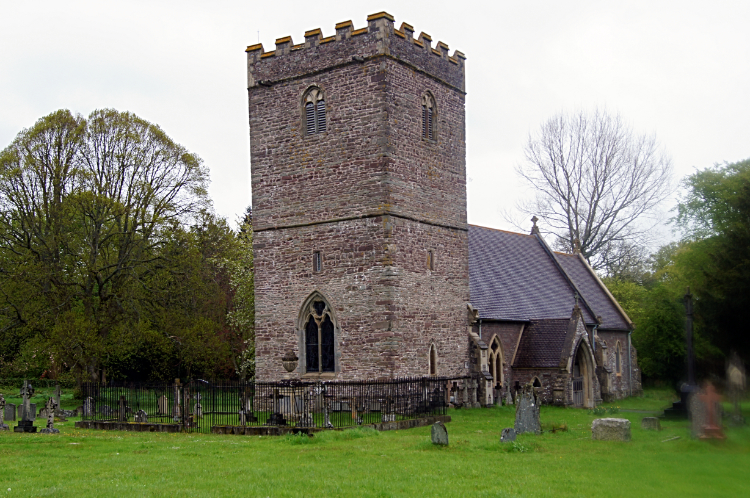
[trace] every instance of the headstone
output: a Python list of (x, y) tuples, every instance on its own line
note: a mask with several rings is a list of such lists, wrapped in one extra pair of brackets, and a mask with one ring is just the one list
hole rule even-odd
[(82, 408), (82, 417), (93, 417), (95, 414), (95, 403), (93, 397), (87, 397), (84, 401)]
[(595, 419), (592, 424), (592, 440), (631, 441), (631, 425), (630, 420), (618, 418), (602, 418), (600, 419)]
[(511, 392), (510, 388), (506, 389), (506, 400), (505, 404), (508, 406), (513, 405), (514, 403), (513, 398)]
[(433, 424), (431, 430), (431, 440), (433, 444), (442, 445), (448, 445), (448, 433), (446, 428), (443, 422), (439, 421)]
[(698, 397), (704, 405), (706, 411), (707, 419), (702, 429), (701, 439), (725, 439), (721, 425), (721, 409), (720, 405), (721, 397), (716, 391), (712, 383), (707, 383), (703, 392), (698, 395)]
[(54, 428), (55, 409), (56, 409), (58, 405), (53, 397), (49, 397), (45, 405), (45, 410), (47, 414), (47, 422), (46, 427), (40, 430), (39, 433), (55, 434), (59, 434), (59, 429)]
[(140, 409), (135, 413), (134, 418), (134, 422), (139, 423), (147, 423), (148, 421), (147, 413), (142, 409)]
[(34, 393), (34, 389), (32, 385), (25, 380), (20, 392), (23, 399), (22, 409), (20, 414), (20, 419), (14, 428), (14, 432), (36, 432), (37, 428), (33, 424), (35, 417), (36, 409), (36, 405), (30, 403), (29, 399)]
[(512, 428), (504, 428), (501, 433), (501, 437), (500, 439), (501, 443), (516, 441), (516, 433), (514, 429)]
[(732, 425), (740, 426), (745, 424), (745, 418), (742, 416), (740, 403), (746, 387), (746, 379), (744, 366), (738, 354), (733, 353), (727, 367), (727, 383), (728, 393), (733, 406), (733, 410), (729, 418)]
[(691, 436), (694, 438), (700, 438), (703, 434), (703, 427), (705, 426), (707, 419), (707, 415), (705, 406), (699, 397), (699, 392), (694, 392), (689, 395), (687, 404), (688, 406), (688, 414), (691, 424)]
[(59, 409), (60, 405), (60, 402), (61, 392), (59, 383), (57, 384), (56, 384), (54, 397), (56, 405)]
[(653, 430), (660, 431), (661, 429), (660, 422), (659, 418), (655, 417), (644, 417), (642, 420), (641, 425), (644, 430)]
[(120, 396), (118, 404), (118, 421), (123, 422), (127, 422), (127, 418), (128, 408), (125, 396)]
[(165, 395), (161, 395), (158, 399), (157, 406), (158, 404), (158, 413), (162, 415), (167, 415), (169, 412), (169, 403), (168, 399)]
[(516, 434), (521, 434), (529, 432), (537, 434), (541, 434), (540, 413), (540, 402), (537, 394), (531, 384), (526, 384), (517, 398), (515, 423), (514, 427)]
[(6, 403), (4, 411), (4, 417), (5, 421), (15, 421), (16, 419), (16, 405), (12, 403)]
[(6, 402), (2, 394), (0, 394), (0, 430), (9, 430), (9, 428), (4, 422), (5, 410)]

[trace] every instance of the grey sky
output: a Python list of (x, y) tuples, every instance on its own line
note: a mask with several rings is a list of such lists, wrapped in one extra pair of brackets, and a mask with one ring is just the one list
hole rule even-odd
[(421, 31), (466, 54), (469, 222), (509, 229), (500, 212), (524, 194), (513, 168), (523, 160), (523, 146), (529, 133), (557, 111), (599, 106), (620, 114), (639, 132), (653, 132), (673, 158), (677, 178), (719, 162), (750, 158), (750, 30), (750, 2), (631, 1), (627, 2), (578, 1), (348, 2), (154, 1), (108, 2), (96, 1), (3, 2), (0, 60), (0, 148), (5, 148), (21, 129), (30, 126), (40, 117), (62, 107), (86, 115), (95, 108), (109, 107), (130, 111), (159, 125), (174, 139), (202, 157), (211, 171), (211, 194), (217, 211), (233, 222), (250, 202), (245, 47), (260, 40), (269, 51), (277, 38), (291, 34), (295, 43), (303, 42), (304, 31), (320, 27), (325, 37), (334, 34), (334, 23), (352, 19), (355, 29), (366, 26), (366, 15), (384, 10)]

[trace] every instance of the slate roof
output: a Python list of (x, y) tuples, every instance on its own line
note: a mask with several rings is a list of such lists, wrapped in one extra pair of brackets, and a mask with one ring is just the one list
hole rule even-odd
[(527, 321), (549, 319), (570, 319), (575, 302), (576, 288), (583, 298), (580, 304), (585, 322), (591, 324), (596, 322), (595, 316), (601, 315), (608, 328), (628, 330), (627, 324), (607, 295), (577, 256), (549, 253), (542, 242), (535, 236), (476, 226), (469, 224), (469, 259), (470, 301), (474, 308), (478, 309), (480, 318), (510, 321)]
[(524, 329), (515, 357), (514, 368), (555, 368), (559, 365), (568, 328), (571, 323), (570, 317), (566, 319), (557, 319), (533, 321)]
[(557, 259), (566, 272), (571, 278), (582, 295), (593, 309), (597, 316), (601, 316), (602, 320), (601, 329), (619, 329), (628, 330), (629, 326), (608, 295), (604, 292), (599, 283), (589, 270), (577, 255), (561, 253), (554, 253)]

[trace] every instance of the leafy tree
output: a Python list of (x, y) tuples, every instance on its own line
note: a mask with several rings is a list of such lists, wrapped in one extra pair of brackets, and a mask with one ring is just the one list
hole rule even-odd
[(144, 290), (147, 281), (164, 267), (161, 249), (170, 239), (171, 231), (208, 203), (206, 192), (207, 173), (199, 158), (171, 140), (160, 128), (130, 113), (106, 109), (92, 112), (87, 119), (63, 109), (41, 119), (31, 128), (22, 131), (0, 155), (0, 271), (4, 283), (13, 283), (3, 297), (5, 331), (23, 327), (28, 335), (40, 334), (44, 344), (54, 345), (54, 354), (69, 367), (85, 371), (92, 380), (100, 377), (110, 349), (108, 339), (128, 318), (138, 314), (142, 301), (151, 298)]
[(570, 253), (577, 248), (594, 268), (609, 276), (623, 275), (630, 266), (638, 265), (645, 255), (643, 251), (651, 226), (645, 223), (660, 203), (671, 194), (672, 161), (660, 149), (654, 136), (636, 135), (619, 116), (597, 111), (593, 113), (559, 114), (544, 123), (539, 132), (530, 136), (525, 149), (526, 163), (516, 171), (538, 192), (534, 200), (518, 205), (520, 211), (538, 216), (549, 226), (556, 239), (555, 246)]

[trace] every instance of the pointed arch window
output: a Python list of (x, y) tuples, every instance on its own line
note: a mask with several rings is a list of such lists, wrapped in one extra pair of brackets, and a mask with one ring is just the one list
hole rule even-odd
[(305, 357), (305, 373), (335, 372), (335, 349), (334, 324), (328, 304), (323, 300), (319, 298), (311, 301), (307, 308), (304, 323)]
[(435, 344), (431, 344), (429, 354), (429, 375), (433, 376), (437, 376), (437, 353), (436, 349)]
[(434, 141), (436, 136), (435, 130), (436, 114), (436, 107), (434, 98), (429, 93), (425, 93), (422, 97), (422, 138), (425, 140)]
[(502, 388), (503, 382), (503, 357), (501, 343), (496, 335), (491, 342), (489, 356), (489, 364), (490, 374), (492, 375), (494, 387), (498, 389)]
[(621, 375), (622, 371), (622, 354), (621, 343), (617, 340), (615, 351), (615, 370), (618, 375)]
[(326, 107), (324, 93), (319, 87), (313, 86), (306, 91), (303, 98), (304, 111), (303, 116), (303, 126), (307, 136), (325, 132), (327, 127), (326, 114)]

